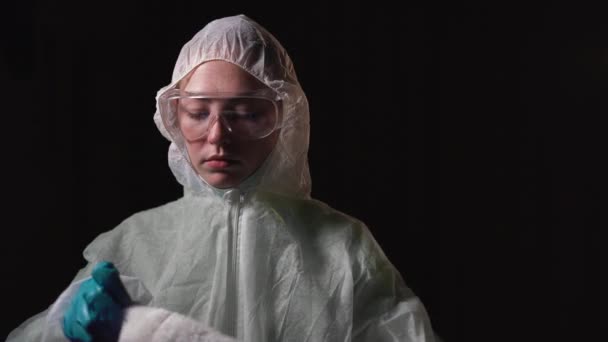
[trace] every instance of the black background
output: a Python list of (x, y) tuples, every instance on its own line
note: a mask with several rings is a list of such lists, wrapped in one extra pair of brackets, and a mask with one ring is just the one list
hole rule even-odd
[(97, 234), (110, 229), (133, 213), (179, 198), (181, 190), (166, 164), (167, 143), (152, 122), (155, 92), (170, 81), (171, 70), (181, 46), (211, 19), (243, 13), (262, 24), (280, 40), (291, 55), (311, 108), (311, 144), (309, 156), (315, 197), (366, 222), (385, 251), (426, 306), (437, 332), (447, 341), (583, 341), (598, 333), (607, 335), (600, 271), (605, 267), (605, 211), (604, 172), (608, 71), (608, 29), (604, 9), (599, 6), (484, 4), (386, 6), (378, 2), (357, 5), (296, 2), (246, 3), (197, 1), (85, 2), (54, 4), (50, 2), (23, 1), (2, 5), (0, 70), (2, 98), (2, 188), (3, 306), (2, 336), (30, 316), (48, 307), (83, 265), (82, 250)]

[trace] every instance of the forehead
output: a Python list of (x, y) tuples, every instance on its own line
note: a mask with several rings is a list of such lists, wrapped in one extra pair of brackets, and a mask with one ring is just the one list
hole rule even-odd
[(253, 91), (265, 88), (264, 84), (235, 64), (223, 61), (208, 61), (195, 68), (183, 89), (188, 92), (236, 92), (240, 93)]

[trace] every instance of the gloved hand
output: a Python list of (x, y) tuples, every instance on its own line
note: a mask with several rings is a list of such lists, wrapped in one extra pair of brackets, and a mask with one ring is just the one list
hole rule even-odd
[(90, 342), (95, 341), (116, 341), (119, 336), (124, 314), (123, 309), (131, 304), (131, 300), (120, 279), (118, 271), (111, 262), (99, 262), (92, 271), (92, 278), (83, 282), (71, 302), (63, 318), (63, 331), (66, 337), (72, 341)]

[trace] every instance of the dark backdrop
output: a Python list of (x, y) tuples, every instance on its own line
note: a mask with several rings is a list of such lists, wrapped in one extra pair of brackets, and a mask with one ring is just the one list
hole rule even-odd
[(182, 193), (166, 164), (167, 143), (152, 123), (155, 91), (169, 82), (173, 64), (182, 45), (211, 19), (244, 12), (274, 33), (290, 53), (311, 107), (311, 144), (309, 156), (313, 183), (313, 196), (366, 222), (390, 259), (426, 305), (436, 330), (448, 341), (487, 341), (586, 340), (595, 332), (606, 334), (605, 317), (600, 316), (600, 276), (604, 263), (605, 198), (600, 167), (605, 160), (606, 96), (608, 53), (605, 11), (597, 7), (548, 5), (480, 5), (387, 7), (379, 3), (336, 5), (306, 2), (238, 5), (197, 1), (85, 2), (57, 5), (50, 2), (21, 1), (2, 6), (0, 66), (3, 128), (2, 197), (3, 309), (2, 336), (28, 317), (50, 305), (83, 264), (82, 249), (98, 234), (112, 228), (132, 213), (176, 199)]

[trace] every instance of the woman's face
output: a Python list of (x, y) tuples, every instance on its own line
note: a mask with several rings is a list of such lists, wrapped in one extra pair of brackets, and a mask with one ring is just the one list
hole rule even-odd
[[(229, 188), (236, 187), (259, 168), (273, 149), (278, 139), (279, 131), (275, 131), (267, 137), (256, 140), (244, 140), (233, 137), (221, 120), (216, 120), (209, 129), (208, 134), (203, 138), (191, 140), (186, 139), (186, 146), (192, 165), (208, 184), (217, 188)], [(213, 92), (243, 93), (266, 88), (264, 84), (234, 64), (223, 61), (210, 61), (202, 64), (195, 69), (188, 80), (180, 88), (190, 93)], [(213, 102), (209, 103), (210, 113), (222, 111), (223, 101)]]

